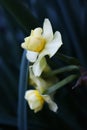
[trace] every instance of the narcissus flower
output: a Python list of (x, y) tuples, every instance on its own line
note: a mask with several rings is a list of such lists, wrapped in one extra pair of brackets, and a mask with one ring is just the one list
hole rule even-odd
[(55, 102), (54, 103), (49, 95), (41, 95), (38, 90), (28, 90), (27, 92), (26, 90), (25, 97), (26, 101), (27, 100), (30, 107), (30, 109), (34, 110), (35, 113), (41, 110), (42, 110), (44, 103), (47, 102), (49, 106), (49, 109), (55, 112), (56, 112), (58, 108)]
[[(27, 100), (29, 105), (32, 110), (34, 110), (34, 112), (38, 112), (39, 111), (43, 108), (44, 102), (47, 102), (49, 106), (49, 107), (52, 111), (56, 112), (58, 108), (55, 102), (52, 100), (53, 98), (54, 93), (50, 94), (52, 95), (43, 94), (45, 91), (46, 90), (51, 86), (59, 80), (54, 76), (55, 77), (45, 79), (41, 76), (39, 77), (35, 76), (32, 70), (32, 66), (29, 66), (29, 77), (30, 81), (29, 79), (31, 86), (32, 84), (35, 89), (36, 90), (30, 90), (26, 91), (25, 95), (25, 99)], [(50, 71), (51, 71), (50, 67), (47, 65), (44, 71), (46, 71), (43, 73), (46, 73)]]
[(53, 36), (53, 32), (51, 24), (49, 20), (47, 19), (44, 20), (43, 29), (39, 27), (31, 31), (31, 32), (30, 36), (25, 38), (25, 42), (21, 44), (22, 48), (23, 48), (27, 50), (27, 55), (26, 53), (27, 58), (29, 61), (34, 63), (33, 66), (33, 71), (35, 75), (36, 76), (40, 76), (45, 66), (45, 62), (46, 62), (44, 58), (43, 57), (47, 55), (49, 55), (50, 58), (55, 54), (62, 44), (61, 36), (60, 32), (56, 31)]

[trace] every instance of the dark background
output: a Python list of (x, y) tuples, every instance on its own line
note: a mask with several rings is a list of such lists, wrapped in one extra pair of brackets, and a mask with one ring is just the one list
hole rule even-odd
[[(60, 51), (61, 52), (67, 55), (72, 56), (78, 58), (82, 66), (86, 67), (87, 69), (87, 44), (86, 46), (87, 33), (86, 29), (87, 29), (86, 23), (87, 19), (87, 10), (86, 6), (87, 4), (86, 0), (31, 0), (19, 0), (12, 3), (11, 2), (12, 7), (14, 3), (18, 2), (17, 11), (20, 12), (19, 9), (20, 11), (19, 5), (22, 5), (21, 4), (34, 16), (36, 21), (36, 26), (32, 21), (31, 17), (26, 14), (23, 10), (24, 8), (22, 10), (21, 21), (16, 17), (14, 17), (15, 15), (7, 8), (6, 4), (3, 4), (2, 0), (0, 0), (0, 126), (0, 130), (11, 129), (17, 129), (19, 124), (18, 123), (18, 111), (19, 103), (18, 105), (19, 97), (19, 89), (20, 69), (23, 51), (21, 47), (20, 46), (24, 39), (24, 37), (28, 36), (31, 29), (38, 26), (42, 26), (44, 19), (45, 18), (49, 18), (50, 22), (51, 21), (54, 32), (57, 30), (61, 32), (62, 38), (64, 43)], [(29, 112), (30, 116), (29, 123), (30, 130), (37, 129), (37, 130), (50, 129), (50, 122), (52, 123), (51, 128), (55, 128), (56, 125), (60, 130), (64, 126), (63, 130), (64, 129), (82, 130), (86, 130), (87, 128), (87, 101), (86, 103), (87, 95), (87, 87), (83, 86), (82, 87), (80, 86), (81, 87), (75, 89), (73, 93), (70, 89), (63, 89), (58, 92), (55, 99), (59, 99), (56, 101), (59, 105), (60, 109), (59, 108), (59, 113), (56, 115), (53, 113), (48, 112), (47, 107), (44, 113), (43, 111), (39, 114), (37, 114), (37, 119), (35, 116), (32, 112)], [(57, 59), (55, 57), (51, 60), (56, 63), (56, 67), (60, 65)], [(47, 121), (45, 121), (45, 117), (44, 114), (46, 114), (49, 113), (48, 116), (49, 117)], [(26, 23), (25, 26), (22, 26), (21, 22), (22, 20)], [(56, 124), (55, 125), (56, 120), (60, 124)], [(53, 118), (50, 121), (49, 120), (48, 122), (49, 118)], [(9, 0), (7, 0), (7, 3), (9, 3)], [(41, 127), (40, 124), (44, 124)], [(62, 92), (62, 97), (61, 95)]]

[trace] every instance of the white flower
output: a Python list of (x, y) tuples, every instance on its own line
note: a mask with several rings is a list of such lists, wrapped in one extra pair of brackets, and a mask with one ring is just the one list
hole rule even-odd
[(45, 102), (47, 102), (50, 110), (54, 111), (55, 112), (56, 112), (58, 108), (57, 104), (53, 101), (52, 100), (50, 96), (48, 95), (41, 95), (38, 90), (28, 90), (27, 92), (26, 90), (25, 97), (26, 101), (27, 100), (30, 107), (30, 109), (34, 110), (35, 113), (41, 110), (42, 110), (44, 103)]
[[(51, 110), (55, 112), (56, 112), (58, 108), (57, 105), (53, 100), (54, 93), (50, 94), (52, 95), (43, 94), (45, 91), (46, 90), (51, 86), (59, 80), (55, 77), (55, 76), (51, 78), (45, 79), (44, 78), (40, 76), (40, 77), (35, 76), (32, 70), (32, 66), (29, 66), (29, 71), (30, 77), (29, 75), (30, 83), (30, 84), (34, 86), (35, 90), (30, 90), (26, 91), (25, 95), (25, 99), (27, 100), (29, 105), (32, 110), (34, 110), (34, 112), (36, 112), (40, 111), (43, 107), (45, 101), (48, 105), (50, 109)], [(44, 71), (44, 73), (47, 73), (51, 71), (50, 67), (47, 65)]]
[(44, 20), (43, 29), (39, 27), (31, 31), (31, 35), (29, 37), (25, 38), (25, 42), (23, 44), (22, 42), (22, 47), (27, 50), (27, 55), (26, 53), (27, 59), (31, 62), (36, 62), (33, 64), (33, 68), (32, 68), (35, 75), (36, 76), (40, 76), (45, 66), (45, 61), (43, 57), (47, 55), (49, 55), (50, 58), (54, 55), (63, 43), (62, 44), (61, 36), (60, 32), (56, 31), (53, 36), (53, 32), (51, 24), (49, 20), (47, 19)]

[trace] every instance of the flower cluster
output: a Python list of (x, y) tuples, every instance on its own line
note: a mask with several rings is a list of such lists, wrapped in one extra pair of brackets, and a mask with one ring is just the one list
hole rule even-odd
[[(69, 63), (69, 66), (64, 67), (56, 70), (52, 70), (50, 66), (48, 65), (46, 57), (48, 55), (49, 58), (53, 57), (59, 49), (63, 43), (62, 42), (61, 36), (60, 32), (56, 31), (57, 32), (53, 33), (52, 27), (50, 22), (49, 19), (45, 19), (43, 24), (43, 28), (39, 27), (33, 30), (31, 30), (31, 32), (30, 36), (26, 37), (24, 43), (21, 44), (21, 47), (25, 49), (26, 49), (26, 56), (27, 60), (31, 63), (29, 67), (29, 84), (31, 84), (32, 85), (34, 89), (32, 90), (27, 90), (25, 93), (25, 99), (27, 100), (30, 107), (30, 109), (34, 110), (35, 113), (41, 110), (42, 110), (43, 107), (45, 102), (48, 104), (50, 110), (51, 110), (54, 112), (56, 112), (58, 108), (57, 104), (55, 103), (54, 98), (55, 91), (62, 87), (63, 86), (77, 78), (79, 73), (78, 61), (74, 58), (60, 54), (59, 53), (59, 58)], [(73, 72), (75, 71), (75, 74), (72, 74), (68, 76), (61, 81), (60, 81), (56, 75), (57, 74), (58, 74), (66, 72)]]
[[(46, 78), (43, 76), (53, 71), (51, 70), (50, 66), (47, 63), (45, 56), (48, 55), (50, 59), (52, 57), (53, 57), (58, 50), (61, 46), (63, 44), (61, 39), (61, 35), (60, 32), (56, 31), (53, 35), (53, 32), (51, 24), (49, 20), (47, 19), (45, 19), (43, 24), (43, 28), (41, 28), (39, 27), (33, 30), (31, 30), (31, 32), (30, 36), (26, 37), (24, 43), (21, 44), (21, 47), (25, 49), (26, 49), (26, 58), (32, 63), (29, 67), (29, 78), (30, 84), (34, 86), (34, 90), (27, 90), (25, 93), (25, 99), (27, 100), (30, 107), (30, 109), (34, 110), (34, 112), (37, 112), (41, 110), (42, 109), (45, 102), (47, 103), (50, 109), (51, 110), (55, 112), (57, 111), (58, 107), (56, 103), (53, 100), (54, 93), (48, 94), (44, 92), (53, 85), (58, 82), (58, 78), (55, 76)], [(43, 74), (44, 72), (44, 75)]]

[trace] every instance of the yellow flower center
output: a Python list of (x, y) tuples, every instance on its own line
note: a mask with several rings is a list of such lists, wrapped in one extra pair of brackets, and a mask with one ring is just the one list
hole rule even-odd
[(36, 29), (31, 31), (31, 35), (29, 37), (25, 38), (25, 43), (22, 44), (22, 47), (28, 50), (36, 52), (39, 52), (43, 50), (46, 42), (45, 38), (42, 38), (44, 37), (40, 34), (42, 33), (42, 29), (40, 28), (36, 28)]
[(40, 95), (39, 91), (35, 90), (29, 95), (33, 95), (34, 94), (36, 98), (41, 104), (42, 106), (44, 104), (44, 100), (42, 96)]

